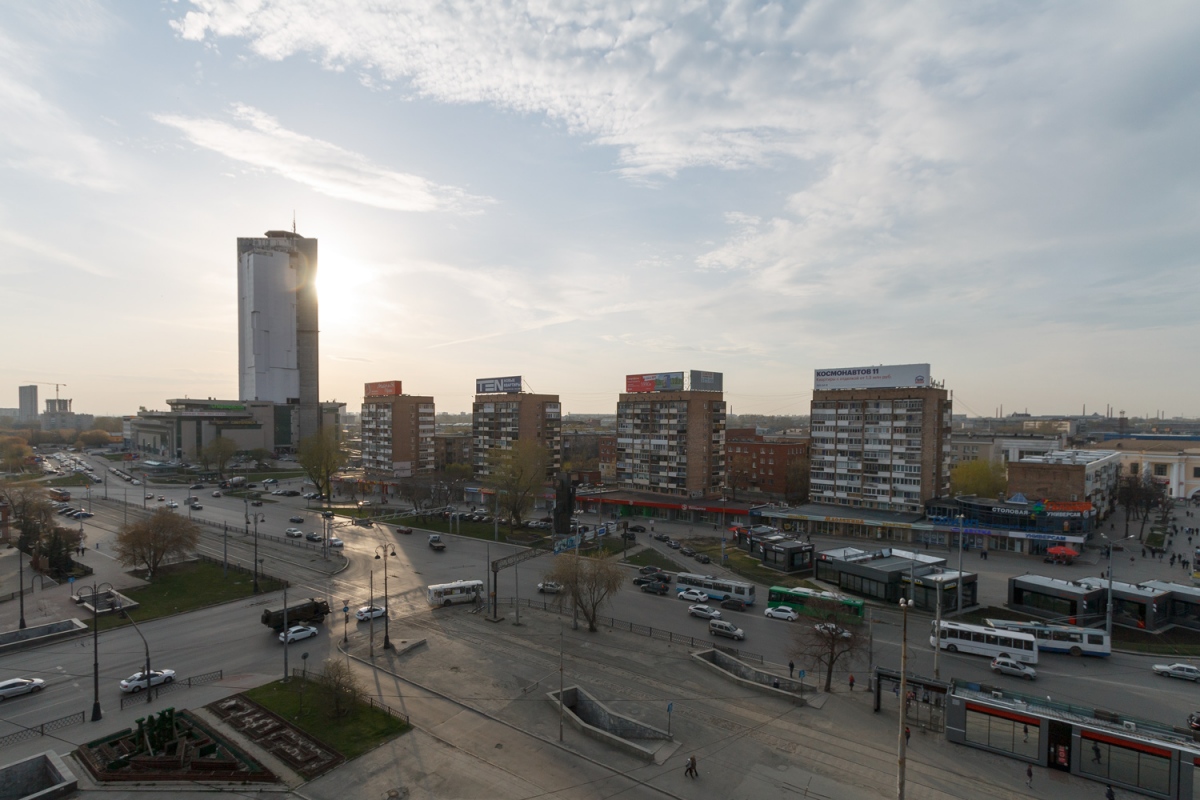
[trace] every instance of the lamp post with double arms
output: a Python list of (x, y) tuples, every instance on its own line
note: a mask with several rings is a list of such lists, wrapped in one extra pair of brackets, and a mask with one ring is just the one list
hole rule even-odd
[(902, 632), (902, 650), (900, 684), (900, 707), (897, 752), (898, 761), (897, 784), (897, 800), (904, 800), (905, 792), (907, 710), (908, 698), (906, 677), (907, 667), (907, 625), (908, 611), (913, 604), (912, 599), (902, 598), (899, 602), (903, 617)]
[(389, 634), (389, 618), (388, 581), (387, 558), (396, 556), (394, 546), (389, 544), (377, 546), (375, 556), (375, 560), (383, 559), (385, 590), (384, 589), (385, 630), (384, 649), (392, 649)]
[[(251, 515), (253, 523), (253, 543), (254, 563), (253, 586), (253, 594), (259, 594), (259, 573), (258, 542), (257, 529), (259, 521), (265, 521), (265, 515), (257, 512)], [(248, 524), (251, 519), (248, 517)]]
[(131, 616), (118, 605), (117, 608), (131, 624), (136, 632), (143, 642), (145, 650), (145, 668), (143, 674), (146, 682), (147, 698), (147, 703), (152, 702), (152, 680), (150, 652), (148, 642), (135, 621)]
[(25, 629), (27, 626), (24, 614), (24, 597), (23, 574), (23, 563), (22, 552), (20, 546), (20, 539), (18, 539), (17, 556), (18, 560), (19, 574), (19, 629)]
[(91, 587), (91, 602), (93, 609), (93, 680), (94, 698), (91, 721), (98, 721), (102, 719), (102, 714), (99, 696), (98, 663), (98, 615), (99, 597), (101, 592), (110, 592), (115, 589), (109, 582), (95, 584)]

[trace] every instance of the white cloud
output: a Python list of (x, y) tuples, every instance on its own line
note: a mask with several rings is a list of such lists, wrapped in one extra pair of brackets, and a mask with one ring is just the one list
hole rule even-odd
[(492, 200), (451, 187), (443, 186), (417, 176), (386, 169), (364, 156), (333, 144), (286, 129), (274, 118), (251, 106), (239, 104), (233, 107), (234, 122), (166, 114), (152, 115), (156, 121), (179, 130), (194, 144), (240, 162), (273, 172), (329, 196), (386, 209), (402, 211), (468, 211)]
[(26, 255), (101, 277), (112, 277), (108, 270), (86, 259), (57, 247), (43, 239), (29, 236), (12, 230), (0, 229), (0, 254), (9, 249), (2, 260), (6, 267), (11, 267), (22, 262)]

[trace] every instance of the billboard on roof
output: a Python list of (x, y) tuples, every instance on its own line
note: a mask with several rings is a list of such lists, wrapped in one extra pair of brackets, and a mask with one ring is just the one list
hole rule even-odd
[(364, 384), (364, 396), (369, 398), (372, 397), (384, 397), (397, 396), (402, 394), (401, 387), (402, 382), (398, 380), (393, 380), (389, 381), (369, 382)]
[(503, 393), (520, 393), (522, 386), (522, 376), (508, 376), (506, 377), (488, 378), (476, 380), (476, 394)]
[(932, 386), (929, 364), (906, 364), (845, 368), (815, 369), (814, 390), (891, 388)]
[(693, 391), (708, 391), (719, 392), (723, 391), (723, 373), (692, 370), (690, 372), (690, 389)]
[(639, 374), (626, 375), (626, 393), (638, 393), (672, 391), (682, 391), (684, 386), (684, 372), (679, 372), (665, 373)]

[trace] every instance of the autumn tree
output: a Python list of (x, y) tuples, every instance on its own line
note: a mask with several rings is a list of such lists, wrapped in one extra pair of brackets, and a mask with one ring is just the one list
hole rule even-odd
[(216, 467), (220, 477), (223, 477), (223, 472), (226, 465), (236, 454), (238, 450), (237, 443), (230, 439), (219, 435), (202, 448), (206, 459)]
[(132, 567), (143, 566), (151, 573), (155, 572), (163, 561), (169, 558), (186, 556), (195, 550), (200, 538), (200, 529), (191, 520), (165, 508), (161, 508), (149, 517), (132, 523), (118, 531), (115, 548), (119, 561), (126, 566)]
[(546, 475), (549, 462), (549, 452), (541, 442), (531, 439), (517, 440), (511, 450), (493, 448), (488, 452), (489, 474), (486, 481), (498, 491), (500, 511), (507, 518), (511, 530), (512, 526), (519, 523), (532, 506), (538, 492), (546, 484)]
[(564, 596), (570, 599), (584, 616), (588, 624), (588, 631), (596, 632), (599, 608), (620, 588), (624, 578), (623, 572), (614, 564), (601, 559), (571, 554), (557, 555), (554, 568), (546, 575), (547, 579), (562, 584)]
[(972, 495), (983, 498), (997, 498), (1007, 490), (1006, 466), (1000, 461), (980, 459), (960, 462), (951, 469), (951, 492), (955, 495)]
[(317, 492), (327, 497), (331, 496), (333, 475), (346, 463), (347, 457), (338, 437), (336, 427), (328, 426), (323, 428), (317, 433), (300, 441), (297, 453), (297, 459), (308, 478), (317, 488)]
[(114, 433), (120, 433), (123, 429), (123, 421), (120, 417), (102, 416), (95, 417), (92, 424), (94, 429)]
[(86, 447), (96, 447), (107, 446), (112, 442), (108, 431), (97, 429), (82, 432), (79, 437), (79, 442)]
[(826, 621), (808, 620), (802, 617), (794, 623), (790, 655), (801, 664), (810, 664), (825, 671), (824, 691), (830, 692), (833, 672), (839, 663), (851, 663), (866, 650), (868, 636), (863, 632), (845, 625), (837, 620), (836, 605), (830, 602), (810, 599), (807, 604), (814, 609), (821, 608), (825, 613)]
[(26, 439), (19, 436), (6, 436), (0, 439), (0, 462), (6, 472), (17, 473), (23, 471), (27, 459), (33, 456), (33, 452)]

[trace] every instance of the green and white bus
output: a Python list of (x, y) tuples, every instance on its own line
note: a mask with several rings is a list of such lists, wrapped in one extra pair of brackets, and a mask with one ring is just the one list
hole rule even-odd
[(849, 597), (830, 592), (799, 588), (791, 588), (774, 586), (769, 589), (768, 598), (768, 607), (786, 606), (801, 614), (816, 617), (827, 617), (831, 613), (839, 618), (849, 618), (853, 621), (863, 619), (865, 604), (863, 600)]

